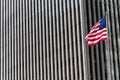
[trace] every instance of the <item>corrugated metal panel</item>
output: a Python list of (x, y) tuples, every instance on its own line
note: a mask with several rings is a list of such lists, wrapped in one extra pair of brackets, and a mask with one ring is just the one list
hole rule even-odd
[(80, 18), (81, 20), (80, 13), (80, 1), (78, 0), (24, 0), (26, 1), (18, 0), (1, 0), (1, 28), (0, 26), (1, 30), (0, 29), (1, 35), (1, 67), (1, 80), (82, 80), (86, 79), (85, 70), (86, 70), (86, 66), (82, 65), (84, 61), (85, 64), (84, 55), (82, 49), (82, 48), (81, 29)]
[(95, 22), (96, 22), (104, 16), (106, 15), (107, 17), (107, 24), (109, 35), (109, 41), (108, 39), (105, 43), (104, 41), (100, 43), (97, 46), (93, 47), (89, 47), (89, 56), (88, 54), (89, 60), (90, 74), (90, 80), (119, 80), (120, 78), (120, 68), (119, 70), (120, 64), (120, 48), (119, 43), (120, 39), (119, 34), (120, 36), (119, 25), (119, 16), (120, 2), (119, 0), (91, 0), (87, 1), (87, 0), (84, 2), (86, 3), (85, 6), (86, 7), (85, 12), (87, 17), (86, 18), (87, 23), (86, 28), (87, 29), (86, 34), (90, 31), (90, 29)]
[[(120, 1), (118, 0), (61, 0), (24, 0), (26, 1), (18, 0), (1, 0), (0, 3), (1, 8), (0, 9), (0, 50), (1, 54), (0, 65), (1, 63), (0, 69), (1, 73), (0, 74), (1, 80), (119, 80), (120, 78), (120, 68), (119, 70), (120, 64), (120, 30), (119, 26), (120, 26), (119, 22), (120, 12)], [(85, 35), (89, 32), (92, 25), (104, 16), (106, 11), (107, 18), (107, 22), (109, 33), (109, 40), (105, 42), (104, 41), (100, 42), (98, 46), (92, 47), (87, 47), (84, 39)]]

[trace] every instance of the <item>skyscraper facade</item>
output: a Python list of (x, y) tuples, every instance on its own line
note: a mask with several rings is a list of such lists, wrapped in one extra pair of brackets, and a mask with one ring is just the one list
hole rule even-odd
[[(1, 80), (119, 80), (120, 78), (120, 68), (119, 70), (120, 64), (120, 26), (119, 22), (120, 12), (120, 0), (1, 0), (0, 3), (1, 8), (0, 9), (0, 76)], [(93, 47), (88, 47), (86, 42), (84, 38), (88, 33), (93, 25), (104, 16), (107, 17), (108, 39), (107, 41), (102, 41), (97, 45)]]

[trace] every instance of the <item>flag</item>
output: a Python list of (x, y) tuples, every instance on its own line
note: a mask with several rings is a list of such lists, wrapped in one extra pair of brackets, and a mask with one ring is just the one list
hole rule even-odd
[(88, 41), (88, 46), (93, 46), (97, 44), (98, 43), (103, 40), (107, 40), (108, 35), (107, 34), (106, 21), (106, 16), (104, 16), (101, 20), (94, 24), (94, 25), (88, 35), (85, 37), (86, 41)]

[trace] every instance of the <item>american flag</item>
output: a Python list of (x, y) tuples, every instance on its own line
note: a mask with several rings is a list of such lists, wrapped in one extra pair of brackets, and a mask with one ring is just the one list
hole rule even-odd
[(94, 25), (88, 35), (85, 37), (86, 41), (88, 41), (88, 46), (93, 46), (97, 44), (98, 43), (103, 40), (107, 40), (108, 36), (107, 34), (106, 21), (106, 16), (104, 16), (101, 20), (94, 24)]

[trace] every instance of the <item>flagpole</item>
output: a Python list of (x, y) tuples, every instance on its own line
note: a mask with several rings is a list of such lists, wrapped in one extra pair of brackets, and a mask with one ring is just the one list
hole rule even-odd
[(110, 44), (109, 40), (110, 42), (109, 33), (108, 18), (108, 11), (106, 11), (105, 14), (106, 18), (106, 22), (107, 34), (108, 38), (105, 42), (106, 48), (106, 58), (107, 68), (107, 72), (108, 80), (111, 80), (111, 76), (110, 73), (111, 75), (110, 64)]

